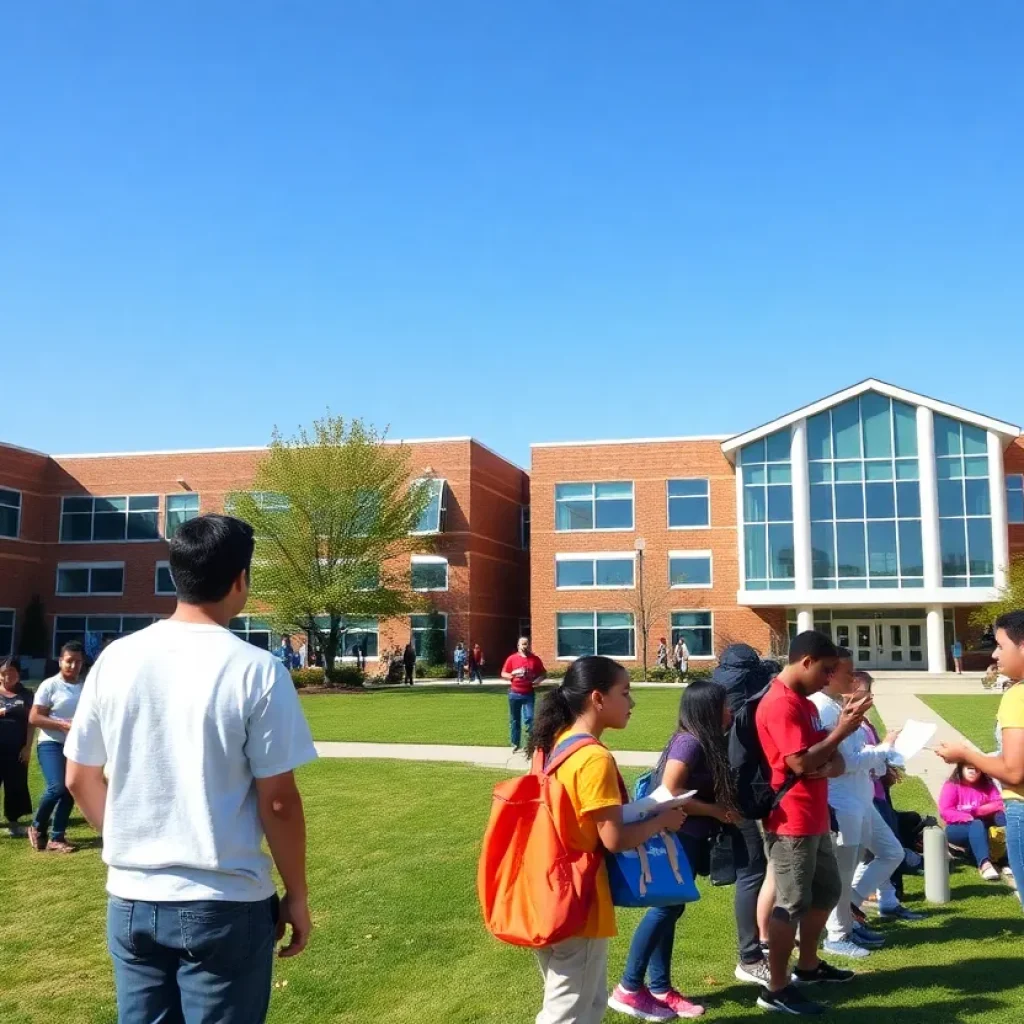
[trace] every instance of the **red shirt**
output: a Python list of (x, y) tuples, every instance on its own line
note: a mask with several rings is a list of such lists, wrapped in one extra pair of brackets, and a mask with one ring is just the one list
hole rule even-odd
[(533, 694), (535, 680), (544, 675), (546, 670), (540, 658), (534, 654), (522, 655), (517, 652), (507, 658), (502, 670), (502, 675), (509, 674), (519, 669), (526, 669), (525, 675), (514, 677), (511, 681), (511, 692), (522, 694)]
[[(780, 788), (789, 774), (785, 761), (786, 757), (804, 752), (827, 736), (827, 731), (822, 729), (817, 709), (809, 699), (797, 693), (777, 678), (759, 704), (756, 715), (758, 737), (771, 770), (771, 785), (776, 789)], [(830, 831), (830, 817), (828, 807), (828, 779), (800, 779), (789, 790), (765, 821), (765, 830), (779, 835), (796, 836), (822, 835)]]

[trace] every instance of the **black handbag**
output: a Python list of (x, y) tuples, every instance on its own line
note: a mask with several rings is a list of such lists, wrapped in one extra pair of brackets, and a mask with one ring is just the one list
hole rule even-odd
[(732, 825), (723, 825), (709, 840), (709, 877), (712, 885), (717, 887), (734, 885), (737, 880), (737, 842), (743, 842), (741, 834)]

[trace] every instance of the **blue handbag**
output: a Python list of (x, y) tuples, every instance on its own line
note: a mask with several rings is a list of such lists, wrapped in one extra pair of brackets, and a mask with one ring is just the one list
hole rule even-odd
[(671, 906), (697, 901), (700, 897), (694, 881), (692, 869), (679, 838), (674, 833), (662, 832), (652, 837), (635, 849), (607, 855), (606, 862), (613, 905), (621, 907), (658, 907)]

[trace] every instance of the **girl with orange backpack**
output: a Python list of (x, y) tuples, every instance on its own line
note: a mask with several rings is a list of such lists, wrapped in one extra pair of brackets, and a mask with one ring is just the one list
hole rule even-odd
[(651, 820), (625, 825), (621, 809), (627, 795), (612, 754), (599, 740), (606, 729), (625, 729), (633, 707), (628, 673), (620, 664), (604, 656), (586, 656), (574, 661), (561, 684), (544, 698), (534, 722), (528, 754), (538, 753), (553, 766), (552, 754), (572, 750), (550, 773), (567, 795), (575, 812), (577, 831), (576, 842), (599, 857), (589, 884), (590, 907), (584, 924), (569, 937), (536, 950), (544, 978), (543, 1005), (536, 1024), (598, 1024), (603, 1018), (608, 1003), (607, 962), (609, 939), (616, 935), (615, 914), (602, 850), (615, 853), (636, 848), (660, 832), (678, 830), (687, 815), (680, 809), (667, 810)]

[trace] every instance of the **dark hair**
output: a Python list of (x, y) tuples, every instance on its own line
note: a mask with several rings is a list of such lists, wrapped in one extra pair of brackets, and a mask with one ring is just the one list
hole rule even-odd
[(182, 524), (169, 542), (169, 564), (179, 601), (192, 605), (218, 602), (227, 596), (234, 582), (243, 571), (249, 572), (255, 544), (253, 527), (241, 520), (233, 517), (216, 514), (206, 514)]
[(21, 667), (18, 658), (11, 656), (0, 659), (0, 672), (12, 669), (21, 674)]
[(67, 642), (61, 647), (60, 652), (61, 658), (66, 653), (82, 655), (84, 658), (84, 647), (82, 642), (77, 640), (72, 640)]
[(709, 681), (699, 681), (690, 685), (684, 692), (680, 701), (679, 730), (693, 735), (698, 741), (712, 775), (716, 801), (731, 809), (736, 807), (726, 738), (722, 723), (727, 694), (725, 687)]
[(840, 658), (839, 651), (831, 639), (820, 631), (808, 630), (799, 634), (791, 641), (788, 658), (789, 664), (794, 664), (808, 657), (815, 661), (819, 661), (828, 658)]
[(836, 657), (840, 660), (848, 660), (852, 661), (853, 657), (851, 649), (840, 646), (836, 646)]
[[(964, 768), (971, 767), (963, 762), (958, 762), (955, 766), (949, 778), (949, 779), (957, 784), (964, 785), (970, 785), (964, 782), (963, 775)], [(993, 781), (989, 774), (979, 771), (979, 777), (978, 781), (975, 785), (980, 786), (986, 784), (993, 785)]]
[(1024, 643), (1024, 610), (1016, 610), (1004, 614), (998, 617), (995, 623), (995, 629), (1003, 629), (1015, 645)]
[(606, 656), (586, 656), (577, 659), (570, 666), (561, 684), (543, 698), (535, 719), (527, 750), (529, 757), (538, 749), (546, 755), (550, 753), (559, 734), (565, 731), (584, 712), (589, 695), (595, 691), (606, 693), (627, 674), (623, 666)]

